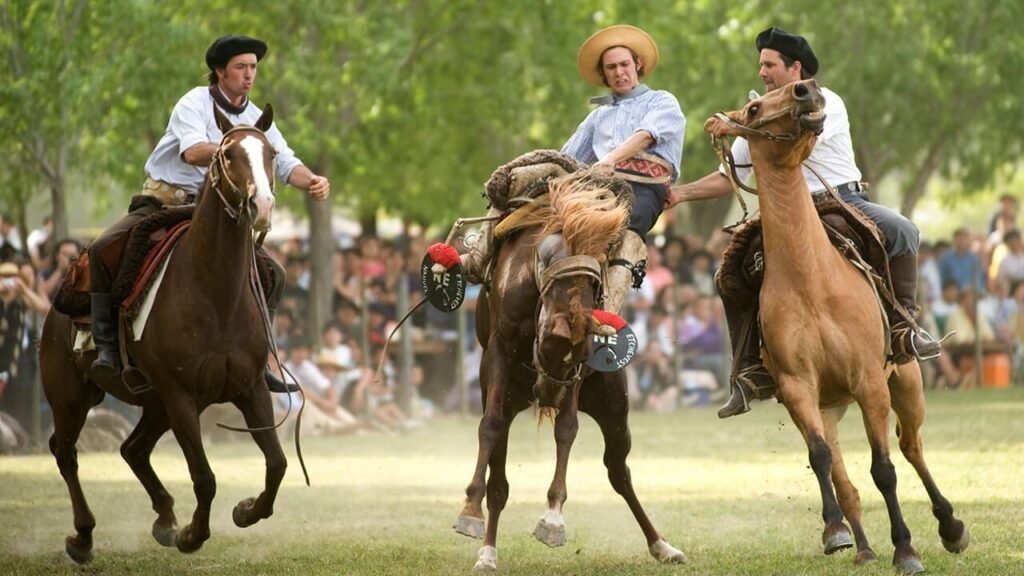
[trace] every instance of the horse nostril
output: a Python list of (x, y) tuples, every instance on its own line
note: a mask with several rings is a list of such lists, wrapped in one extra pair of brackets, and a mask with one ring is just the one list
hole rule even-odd
[(798, 99), (804, 99), (808, 96), (810, 92), (807, 86), (802, 83), (797, 83), (794, 88), (794, 96)]

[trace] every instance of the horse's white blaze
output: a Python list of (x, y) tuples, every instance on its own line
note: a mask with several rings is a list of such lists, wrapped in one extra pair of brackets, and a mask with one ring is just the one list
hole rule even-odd
[[(253, 180), (255, 187), (255, 203), (258, 211), (257, 222), (265, 222), (269, 224), (270, 214), (273, 209), (275, 200), (264, 163), (263, 147), (265, 143), (253, 136), (247, 136), (241, 140), (240, 145), (246, 152), (252, 172)], [(252, 190), (249, 195), (252, 196)]]

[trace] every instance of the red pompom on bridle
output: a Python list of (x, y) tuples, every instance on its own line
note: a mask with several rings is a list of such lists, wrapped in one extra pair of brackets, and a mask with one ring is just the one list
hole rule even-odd
[(428, 253), (435, 264), (440, 264), (447, 269), (450, 269), (461, 262), (460, 257), (456, 249), (450, 245), (442, 243), (435, 243), (428, 248)]
[(627, 325), (627, 322), (621, 317), (609, 311), (595, 309), (592, 312), (594, 319), (598, 321), (600, 324), (610, 326), (617, 332)]

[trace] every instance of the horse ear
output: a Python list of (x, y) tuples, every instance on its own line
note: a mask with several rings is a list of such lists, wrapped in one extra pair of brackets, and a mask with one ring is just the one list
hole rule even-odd
[(234, 126), (221, 111), (219, 107), (215, 103), (214, 109), (216, 124), (223, 134), (225, 134), (231, 130)]
[(271, 104), (267, 103), (263, 109), (262, 114), (255, 124), (255, 127), (266, 133), (271, 126), (273, 121), (273, 109)]

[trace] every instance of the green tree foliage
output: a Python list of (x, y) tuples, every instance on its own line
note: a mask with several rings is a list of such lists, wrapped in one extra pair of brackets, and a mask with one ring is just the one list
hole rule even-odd
[[(589, 33), (609, 24), (627, 22), (646, 28), (659, 41), (662, 62), (649, 83), (677, 94), (688, 120), (682, 180), (698, 179), (718, 165), (700, 126), (713, 111), (741, 106), (749, 89), (762, 89), (752, 39), (762, 29), (774, 24), (809, 37), (822, 63), (819, 79), (844, 97), (850, 111), (858, 160), (868, 180), (896, 183), (909, 213), (937, 175), (961, 182), (968, 189), (988, 184), (1021, 156), (1021, 137), (1013, 120), (1020, 116), (1024, 38), (1014, 27), (1024, 16), (1022, 3), (985, 0), (826, 1), (796, 0), (785, 4), (756, 0), (728, 3), (694, 0), (653, 3), (632, 0), (606, 1), (340, 0), (251, 0), (243, 8), (231, 0), (156, 2), (141, 0), (88, 1), (0, 0), (0, 132), (0, 158), (8, 178), (0, 196), (5, 204), (20, 205), (32, 194), (48, 189), (58, 225), (63, 225), (63, 197), (71, 181), (119, 204), (138, 187), (145, 158), (161, 134), (177, 97), (204, 80), (203, 53), (213, 38), (226, 33), (244, 33), (264, 38), (271, 45), (252, 96), (257, 103), (273, 102), (279, 127), (305, 163), (332, 178), (333, 204), (349, 206), (366, 223), (384, 210), (408, 221), (446, 225), (456, 216), (482, 213), (481, 185), (496, 166), (531, 149), (560, 147), (589, 110), (587, 98), (600, 92), (582, 82), (575, 69), (576, 50)], [(690, 221), (713, 228), (731, 200), (692, 207)], [(282, 193), (278, 202), (303, 210), (302, 194)]]

